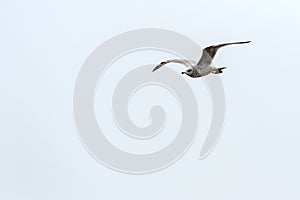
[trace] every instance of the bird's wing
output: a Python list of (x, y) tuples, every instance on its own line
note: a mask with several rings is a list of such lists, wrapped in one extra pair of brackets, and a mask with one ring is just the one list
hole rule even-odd
[(229, 45), (238, 44), (242, 44), (249, 43), (252, 41), (247, 41), (243, 42), (239, 42), (225, 43), (217, 45), (210, 46), (203, 49), (202, 55), (198, 63), (197, 62), (197, 66), (201, 67), (202, 66), (209, 66), (212, 62), (213, 59), (217, 52), (219, 48)]
[(164, 61), (159, 64), (152, 70), (153, 72), (157, 70), (163, 66), (169, 63), (176, 63), (185, 65), (187, 67), (194, 67), (196, 65), (196, 61), (185, 59), (170, 59), (165, 61)]

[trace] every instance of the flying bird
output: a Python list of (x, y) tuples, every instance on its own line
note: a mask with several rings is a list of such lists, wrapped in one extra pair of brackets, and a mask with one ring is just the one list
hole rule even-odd
[(203, 50), (202, 55), (198, 63), (192, 60), (186, 59), (172, 59), (164, 61), (157, 65), (152, 71), (153, 72), (164, 66), (169, 63), (178, 63), (186, 66), (188, 68), (184, 71), (180, 74), (185, 74), (193, 78), (202, 77), (207, 75), (211, 73), (216, 74), (223, 73), (223, 70), (227, 68), (225, 67), (218, 67), (212, 66), (212, 61), (218, 50), (222, 47), (235, 44), (244, 44), (252, 42), (250, 41), (247, 41), (243, 42), (239, 42), (225, 43), (217, 45), (213, 45), (205, 48)]

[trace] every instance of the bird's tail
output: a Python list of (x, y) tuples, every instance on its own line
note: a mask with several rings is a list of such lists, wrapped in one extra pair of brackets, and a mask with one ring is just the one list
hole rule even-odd
[(225, 67), (219, 67), (221, 68), (217, 68), (216, 74), (221, 73), (223, 73), (223, 70), (227, 68)]

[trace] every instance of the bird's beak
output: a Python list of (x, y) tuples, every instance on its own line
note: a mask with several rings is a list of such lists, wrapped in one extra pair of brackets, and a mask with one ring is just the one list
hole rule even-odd
[(181, 71), (181, 74), (185, 74), (184, 70), (182, 73)]

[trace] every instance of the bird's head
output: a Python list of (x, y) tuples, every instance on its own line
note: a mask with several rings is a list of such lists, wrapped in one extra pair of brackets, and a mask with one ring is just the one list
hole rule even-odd
[(181, 73), (181, 74), (185, 74), (192, 77), (193, 73), (193, 71), (194, 69), (190, 67), (189, 68), (182, 72)]

